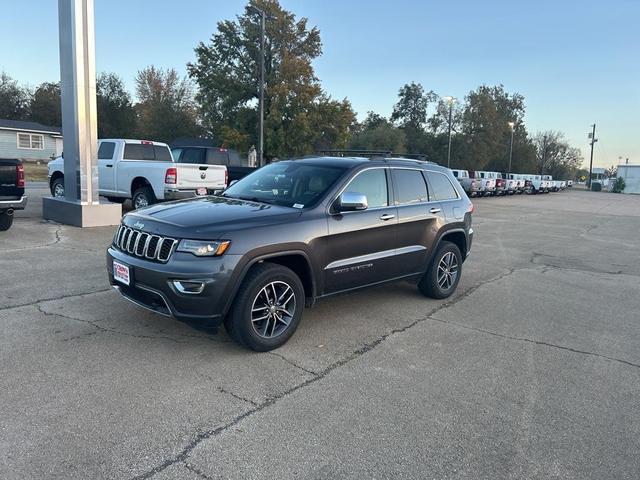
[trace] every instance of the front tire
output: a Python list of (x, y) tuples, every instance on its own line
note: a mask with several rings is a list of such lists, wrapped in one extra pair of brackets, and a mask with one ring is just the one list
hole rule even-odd
[(59, 177), (61, 178), (57, 178), (52, 182), (51, 187), (51, 191), (52, 197), (57, 198), (64, 198), (65, 194), (64, 179), (63, 177)]
[(13, 214), (10, 215), (8, 211), (4, 210), (0, 212), (0, 231), (5, 231), (9, 229), (12, 225), (13, 221)]
[(455, 292), (461, 276), (462, 270), (462, 257), (458, 246), (453, 243), (444, 240), (439, 246), (426, 273), (420, 281), (418, 287), (422, 294), (430, 298), (441, 299), (447, 298)]
[(254, 266), (247, 275), (239, 289), (231, 310), (224, 321), (225, 328), (235, 342), (254, 351), (268, 351), (280, 347), (292, 336), (301, 321), (305, 300), (304, 289), (300, 278), (291, 270), (283, 266), (266, 262)]

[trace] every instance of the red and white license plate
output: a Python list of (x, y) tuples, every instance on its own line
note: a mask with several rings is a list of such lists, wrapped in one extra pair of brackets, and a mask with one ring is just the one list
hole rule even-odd
[(129, 266), (121, 263), (114, 260), (113, 263), (113, 275), (115, 280), (122, 283), (126, 285), (130, 285), (130, 271)]
[(202, 196), (209, 194), (207, 188), (203, 187), (198, 187), (196, 191), (197, 195)]

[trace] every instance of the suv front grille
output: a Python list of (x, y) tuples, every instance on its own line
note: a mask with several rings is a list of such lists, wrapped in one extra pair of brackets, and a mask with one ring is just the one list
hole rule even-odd
[(164, 263), (168, 261), (178, 241), (172, 238), (155, 235), (133, 229), (121, 224), (114, 237), (113, 245), (120, 250), (131, 255), (153, 261)]

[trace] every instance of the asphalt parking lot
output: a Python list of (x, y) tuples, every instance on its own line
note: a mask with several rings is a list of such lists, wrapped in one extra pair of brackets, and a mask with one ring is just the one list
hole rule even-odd
[(546, 195), (475, 200), (475, 243), (456, 295), (445, 302), (424, 299), (410, 284), (389, 285), (329, 300), (308, 311), (293, 339), (275, 352), (259, 354), (240, 349), (224, 334), (213, 337), (131, 305), (108, 288), (103, 254), (114, 228), (77, 229), (41, 221), (41, 198), (46, 189), (31, 188), (28, 210), (18, 213), (12, 230), (0, 234), (0, 479), (48, 478), (73, 479), (102, 478), (206, 479), (229, 478), (492, 478), (639, 478), (640, 466), (640, 196), (570, 191)]

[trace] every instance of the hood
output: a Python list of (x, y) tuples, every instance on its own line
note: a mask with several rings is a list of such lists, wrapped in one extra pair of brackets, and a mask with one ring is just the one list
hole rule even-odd
[(126, 215), (123, 221), (126, 225), (152, 233), (180, 238), (202, 239), (215, 240), (221, 238), (227, 233), (240, 230), (291, 221), (300, 216), (301, 210), (248, 201), (215, 196), (210, 196), (160, 204), (155, 205), (132, 212)]

